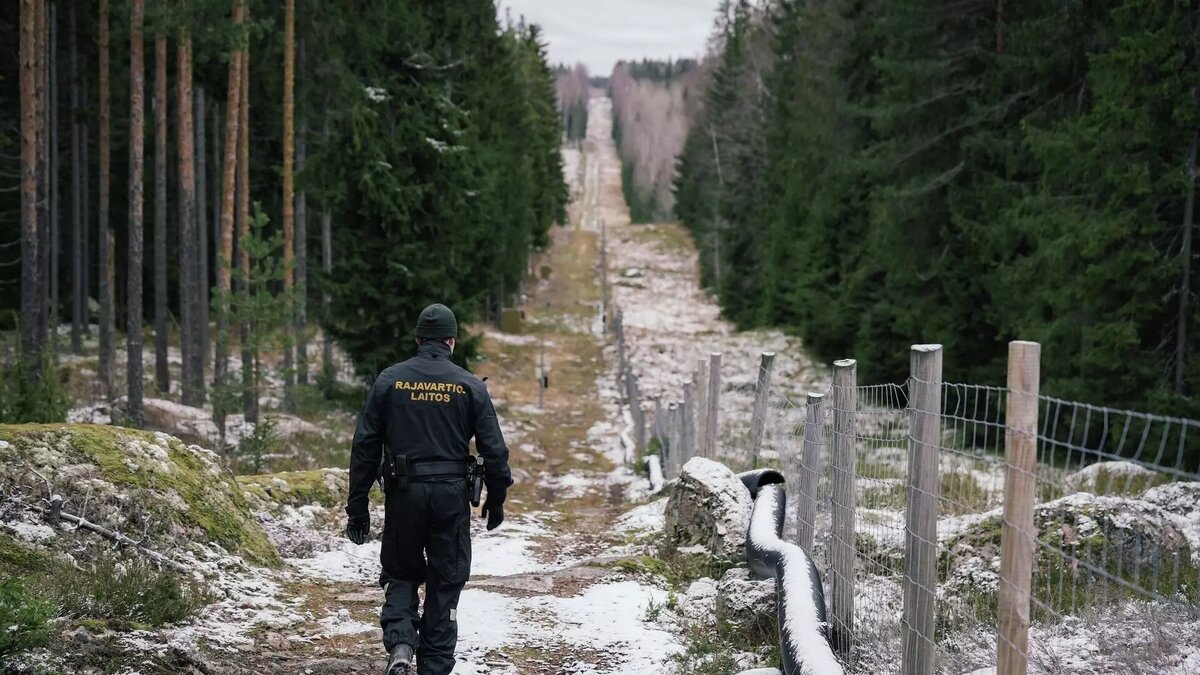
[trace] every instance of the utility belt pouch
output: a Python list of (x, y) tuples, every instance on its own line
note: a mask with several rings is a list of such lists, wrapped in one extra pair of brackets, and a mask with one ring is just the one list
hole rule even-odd
[(395, 477), (393, 483), (395, 488), (400, 492), (407, 492), (410, 485), (410, 467), (408, 455), (398, 455), (394, 457)]

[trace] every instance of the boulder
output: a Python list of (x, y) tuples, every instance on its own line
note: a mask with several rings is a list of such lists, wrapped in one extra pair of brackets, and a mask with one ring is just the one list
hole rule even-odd
[[(1143, 586), (1163, 570), (1173, 570), (1180, 564), (1193, 566), (1186, 520), (1149, 501), (1125, 497), (1100, 496), (1082, 492), (1036, 506), (1034, 515), (1038, 539), (1035, 579), (1050, 580), (1058, 579), (1073, 585), (1083, 594), (1090, 582), (1113, 584), (1100, 576), (1113, 576)], [(976, 521), (942, 542), (939, 563), (946, 597), (964, 599), (988, 597), (995, 593), (998, 582), (994, 560), (1000, 559), (1001, 515), (993, 514)], [(1183, 500), (1184, 496), (1162, 493), (1157, 496), (1164, 501)]]
[(777, 597), (775, 580), (754, 579), (749, 570), (742, 568), (736, 568), (727, 571), (717, 585), (716, 600), (716, 618), (739, 630), (774, 627), (777, 622)]
[(1128, 461), (1103, 461), (1089, 465), (1078, 471), (1065, 476), (1065, 485), (1070, 491), (1087, 492), (1099, 495), (1119, 495), (1138, 496), (1148, 488), (1167, 482), (1170, 476)]
[(718, 584), (716, 580), (709, 578), (702, 578), (690, 584), (679, 601), (679, 615), (688, 623), (710, 626), (715, 624), (716, 610), (716, 600), (718, 589)]
[(715, 558), (738, 560), (744, 559), (744, 548), (752, 507), (752, 498), (742, 483), (728, 467), (708, 459), (695, 457), (684, 465), (676, 486), (669, 499), (666, 510), (666, 531), (674, 546), (700, 545)]
[(1142, 495), (1141, 500), (1155, 505), (1167, 512), (1176, 516), (1190, 545), (1194, 563), (1200, 566), (1200, 482), (1174, 482), (1152, 488)]

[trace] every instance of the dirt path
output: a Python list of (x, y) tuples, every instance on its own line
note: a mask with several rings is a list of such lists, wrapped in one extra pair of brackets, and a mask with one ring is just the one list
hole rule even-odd
[[(599, 254), (599, 213), (612, 220), (625, 212), (607, 99), (593, 100), (589, 137), (581, 150), (563, 150), (574, 197), (569, 226), (554, 229), (552, 246), (534, 263), (536, 281), (526, 291), (524, 330), (509, 335), (485, 328), (478, 374), (487, 377), (511, 450), (516, 484), (510, 492), (506, 525), (494, 532), (485, 532), (478, 518), (473, 527), (473, 574), (459, 606), (459, 675), (661, 673), (677, 638), (646, 619), (647, 608), (665, 602), (667, 590), (624, 574), (612, 561), (642, 551), (633, 534), (617, 525), (623, 513), (647, 497), (647, 482), (629, 468), (614, 378), (611, 352), (607, 355), (600, 317)], [(376, 615), (382, 597), (377, 585), (379, 544), (356, 547), (342, 543), (312, 558), (289, 561), (291, 610), (304, 619), (277, 633), (262, 628), (254, 647), (225, 662), (231, 670), (249, 672), (345, 673), (378, 672), (384, 664)], [(543, 356), (550, 384), (539, 407), (537, 368)]]

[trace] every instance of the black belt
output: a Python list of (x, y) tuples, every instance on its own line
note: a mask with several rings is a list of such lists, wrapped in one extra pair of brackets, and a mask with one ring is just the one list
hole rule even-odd
[(415, 479), (420, 478), (449, 476), (466, 478), (468, 466), (464, 461), (428, 461), (411, 464), (408, 469), (409, 478)]

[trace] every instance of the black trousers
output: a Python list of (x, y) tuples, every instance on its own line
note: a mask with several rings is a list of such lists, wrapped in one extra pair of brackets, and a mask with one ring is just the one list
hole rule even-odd
[[(385, 602), (381, 611), (384, 644), (388, 651), (400, 643), (412, 646), (417, 654), (418, 675), (449, 675), (453, 669), (457, 634), (456, 614), (460, 594), (470, 574), (471, 553), (470, 538), (470, 509), (465, 478), (412, 482), (406, 491), (392, 490), (386, 496), (386, 515), (381, 554), (382, 571), (381, 584), (385, 590)], [(423, 613), (418, 614), (418, 589), (423, 582), (426, 586)]]

